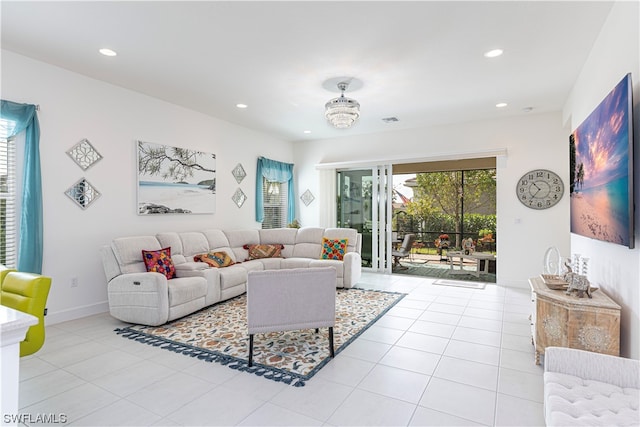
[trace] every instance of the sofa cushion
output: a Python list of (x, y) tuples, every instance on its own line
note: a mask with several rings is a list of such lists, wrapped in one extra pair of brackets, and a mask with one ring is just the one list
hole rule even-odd
[(288, 258), (293, 256), (293, 251), (295, 246), (298, 229), (292, 228), (279, 228), (275, 229), (259, 229), (260, 244), (282, 244), (284, 247), (281, 253), (283, 257)]
[(206, 237), (203, 233), (199, 232), (180, 232), (179, 235), (182, 242), (183, 248), (183, 253), (186, 259), (192, 259), (192, 257), (199, 254), (208, 253), (212, 249), (209, 245), (209, 243)]
[(247, 259), (252, 260), (266, 258), (282, 257), (281, 252), (284, 247), (282, 244), (253, 244), (249, 245), (244, 245), (243, 248), (247, 249), (249, 258)]
[(171, 247), (172, 251), (172, 258), (174, 265), (183, 263), (187, 261), (184, 256), (182, 241), (178, 233), (176, 232), (164, 232), (156, 234), (156, 237), (160, 243), (162, 247)]
[(624, 388), (608, 383), (592, 380), (586, 380), (580, 377), (556, 372), (544, 372), (544, 399), (547, 424), (557, 426), (613, 425), (620, 426), (637, 426), (640, 420), (639, 404), (640, 400), (639, 390), (635, 388)]
[(182, 278), (178, 278), (168, 281), (168, 290), (169, 306), (172, 307), (192, 301), (196, 299), (205, 297), (207, 290), (207, 281), (202, 277), (186, 277)]
[(167, 279), (172, 279), (175, 277), (176, 271), (175, 267), (171, 258), (171, 248), (167, 247), (159, 250), (142, 250), (142, 257), (148, 272), (155, 272), (164, 274)]
[(209, 251), (211, 252), (196, 255), (193, 257), (194, 261), (205, 263), (210, 266), (214, 268), (220, 268), (229, 266), (234, 264), (234, 261), (228, 253), (224, 251)]
[(293, 257), (295, 258), (286, 258), (282, 259), (281, 264), (281, 268), (283, 269), (300, 268), (304, 268), (308, 267), (313, 260), (309, 258), (299, 258)]
[(141, 255), (141, 250), (160, 250), (162, 247), (155, 236), (133, 236), (113, 239), (112, 248), (117, 261), (123, 274), (132, 273), (145, 272), (146, 268)]
[(339, 260), (342, 261), (346, 252), (348, 239), (331, 239), (323, 236), (322, 245), (322, 252), (320, 258), (323, 259)]
[(235, 256), (235, 259), (241, 261), (248, 259), (248, 250), (243, 248), (245, 245), (260, 244), (260, 237), (257, 229), (253, 229), (249, 230), (245, 229), (246, 230), (227, 230), (223, 231), (229, 241), (229, 245), (233, 251)]
[[(223, 290), (247, 283), (246, 282), (248, 269), (255, 269), (260, 270), (263, 268), (261, 263), (257, 260), (255, 261), (250, 261), (246, 263), (239, 263), (225, 268), (219, 269), (220, 283), (220, 289)], [(256, 263), (256, 265), (246, 265), (244, 264)]]

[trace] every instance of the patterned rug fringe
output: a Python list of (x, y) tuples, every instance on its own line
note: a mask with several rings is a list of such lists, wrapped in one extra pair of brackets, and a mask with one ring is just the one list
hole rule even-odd
[[(247, 372), (274, 381), (298, 387), (304, 386), (309, 379), (332, 359), (328, 356), (319, 362), (308, 374), (300, 374), (254, 362), (253, 366), (249, 367), (246, 359), (224, 354), (217, 351), (201, 348), (143, 332), (133, 329), (135, 325), (123, 328), (118, 328), (114, 330), (120, 336), (142, 343), (208, 362), (214, 362), (242, 372)], [(396, 299), (381, 311), (360, 330), (335, 349), (335, 354), (337, 355), (367, 330), (372, 325), (400, 301), (406, 294), (376, 290), (372, 292), (398, 295)], [(362, 291), (370, 291), (365, 289), (358, 289)]]

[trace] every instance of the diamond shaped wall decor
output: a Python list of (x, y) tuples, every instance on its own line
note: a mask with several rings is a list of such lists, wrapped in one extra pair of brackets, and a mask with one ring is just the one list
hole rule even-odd
[(85, 178), (82, 178), (66, 190), (65, 194), (79, 206), (83, 210), (89, 207), (94, 201), (100, 197), (100, 192), (88, 182)]
[(305, 206), (309, 206), (310, 202), (311, 204), (315, 198), (308, 188), (301, 196), (300, 198), (305, 205)]
[(247, 197), (243, 191), (239, 188), (238, 188), (232, 197), (232, 199), (236, 205), (240, 208), (241, 208), (245, 201), (246, 201)]
[(84, 139), (78, 143), (66, 152), (74, 161), (76, 164), (84, 170), (86, 170), (97, 162), (102, 159), (102, 157), (99, 152), (95, 149), (87, 139)]
[(234, 169), (233, 168), (232, 173), (236, 180), (239, 185), (246, 176), (246, 173), (243, 167), (239, 162)]

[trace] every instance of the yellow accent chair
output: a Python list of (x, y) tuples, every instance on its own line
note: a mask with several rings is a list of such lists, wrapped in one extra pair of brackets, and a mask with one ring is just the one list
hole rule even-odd
[(16, 271), (16, 270), (5, 266), (5, 265), (0, 264), (0, 287), (4, 280), (4, 279), (8, 273)]
[(45, 308), (51, 285), (51, 278), (37, 274), (12, 271), (6, 273), (0, 269), (1, 286), (0, 297), (0, 304), (32, 315), (38, 318), (38, 324), (32, 326), (28, 329), (25, 340), (20, 343), (20, 358), (37, 352), (43, 346), (45, 339), (45, 327), (44, 322)]

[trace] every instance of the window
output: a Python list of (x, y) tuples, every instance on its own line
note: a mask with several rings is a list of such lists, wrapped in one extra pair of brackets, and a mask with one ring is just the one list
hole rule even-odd
[(264, 219), (262, 223), (262, 228), (267, 229), (285, 227), (287, 226), (287, 182), (283, 183), (270, 181), (263, 177)]
[(10, 125), (6, 120), (0, 120), (0, 227), (0, 263), (12, 268), (16, 268), (16, 207), (16, 149), (14, 140), (7, 138), (8, 133), (7, 130)]

